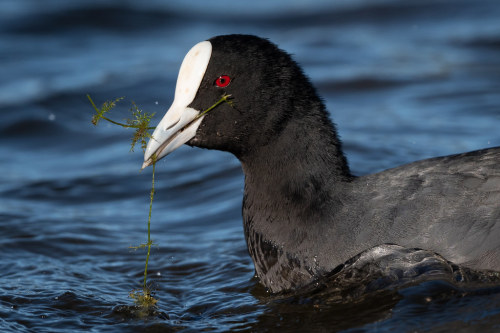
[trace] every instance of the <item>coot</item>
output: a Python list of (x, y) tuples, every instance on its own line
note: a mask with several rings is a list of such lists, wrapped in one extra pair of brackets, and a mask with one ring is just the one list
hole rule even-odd
[[(272, 292), (295, 290), (326, 274), (342, 263), (365, 250), (381, 244), (394, 244), (411, 248), (420, 248), (438, 253), (451, 262), (475, 269), (500, 270), (500, 147), (450, 156), (427, 159), (359, 178), (351, 174), (334, 126), (322, 101), (307, 77), (289, 55), (267, 40), (250, 35), (225, 35), (196, 44), (187, 54), (180, 68), (173, 104), (155, 130), (146, 150), (144, 167), (150, 164), (153, 154), (160, 159), (183, 144), (231, 152), (240, 160), (245, 176), (245, 186), (243, 202), (243, 219), (246, 241), (260, 281)], [(201, 114), (225, 95), (230, 95), (233, 103), (222, 103), (209, 112)]]

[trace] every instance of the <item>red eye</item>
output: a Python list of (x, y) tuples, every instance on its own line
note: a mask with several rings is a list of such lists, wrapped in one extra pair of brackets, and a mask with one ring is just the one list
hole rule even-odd
[(228, 86), (231, 80), (229, 76), (227, 75), (222, 75), (216, 79), (215, 84), (219, 87), (223, 88)]

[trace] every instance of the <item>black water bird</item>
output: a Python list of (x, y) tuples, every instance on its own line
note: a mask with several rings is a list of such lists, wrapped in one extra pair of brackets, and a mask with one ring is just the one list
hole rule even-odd
[[(245, 176), (245, 186), (243, 202), (243, 219), (246, 241), (260, 281), (272, 292), (297, 289), (326, 274), (350, 258), (367, 249), (386, 243), (434, 251), (450, 261), (470, 268), (500, 271), (500, 148), (491, 148), (457, 155), (428, 159), (358, 178), (351, 173), (334, 126), (322, 101), (307, 77), (289, 55), (267, 40), (248, 35), (228, 35), (215, 37), (194, 46), (185, 57), (179, 72), (174, 102), (156, 129), (146, 151), (144, 167), (151, 164), (151, 155), (160, 159), (183, 144), (231, 152), (240, 160)], [(209, 112), (201, 114), (225, 95), (230, 95), (234, 104), (222, 103)]]

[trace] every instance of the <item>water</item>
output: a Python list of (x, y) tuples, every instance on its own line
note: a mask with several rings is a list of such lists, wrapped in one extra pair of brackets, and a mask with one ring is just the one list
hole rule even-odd
[[(85, 95), (89, 92), (98, 103), (120, 96), (161, 117), (172, 100), (178, 67), (186, 51), (198, 41), (223, 33), (250, 33), (267, 37), (295, 55), (324, 98), (342, 136), (351, 167), (356, 174), (366, 174), (419, 159), (500, 145), (500, 7), (497, 1), (313, 1), (257, 1), (239, 3), (192, 1), (108, 1), (4, 0), (0, 2), (0, 298), (0, 327), (2, 332), (43, 332), (274, 331), (344, 331), (348, 332), (463, 331), (497, 332), (500, 328), (500, 289), (494, 285), (469, 282), (488, 278), (461, 271), (441, 258), (414, 250), (392, 248), (388, 257), (377, 247), (354, 259), (318, 288), (298, 295), (269, 295), (253, 276), (253, 265), (247, 253), (240, 214), (243, 180), (240, 164), (229, 154), (184, 147), (159, 163), (152, 226), (153, 247), (150, 265), (150, 278), (160, 302), (155, 314), (139, 319), (127, 293), (141, 285), (145, 253), (128, 249), (145, 241), (151, 170), (140, 172), (142, 153), (128, 153), (131, 132), (103, 124), (96, 128), (89, 123), (92, 111)], [(409, 256), (413, 269), (408, 277), (396, 269), (387, 271), (387, 261)], [(127, 116), (129, 102), (123, 102), (114, 115), (118, 120)], [(361, 276), (350, 285), (348, 277)], [(373, 274), (364, 279), (367, 268)]]

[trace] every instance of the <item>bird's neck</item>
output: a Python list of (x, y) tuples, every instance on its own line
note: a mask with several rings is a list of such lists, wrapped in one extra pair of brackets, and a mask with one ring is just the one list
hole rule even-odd
[[(274, 203), (278, 207), (282, 206), (288, 209), (305, 210), (305, 214), (313, 210), (317, 211), (321, 209), (322, 202), (335, 190), (335, 184), (348, 181), (352, 178), (338, 140), (327, 136), (334, 136), (333, 132), (328, 133), (317, 128), (308, 129), (299, 125), (291, 124), (278, 138), (271, 143), (253, 151), (251, 155), (241, 159), (243, 170), (245, 174), (246, 195), (255, 194), (260, 198), (268, 203)], [(325, 132), (329, 134), (325, 136)]]
[[(245, 175), (245, 190), (243, 206), (243, 214), (246, 240), (258, 274), (264, 284), (273, 291), (273, 279), (282, 286), (292, 288), (302, 285), (316, 275), (321, 268), (314, 266), (314, 253), (305, 253), (311, 250), (307, 244), (317, 241), (317, 233), (321, 232), (321, 225), (331, 218), (331, 208), (338, 200), (338, 194), (344, 183), (349, 183), (351, 176), (333, 125), (328, 119), (307, 123), (312, 119), (307, 118), (288, 123), (278, 137), (270, 143), (254, 150), (247, 156), (240, 158)], [(305, 258), (305, 263), (293, 258)]]

